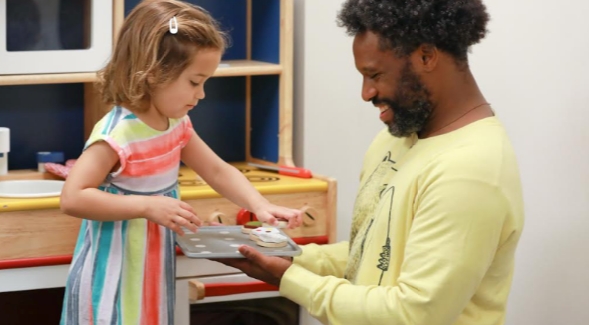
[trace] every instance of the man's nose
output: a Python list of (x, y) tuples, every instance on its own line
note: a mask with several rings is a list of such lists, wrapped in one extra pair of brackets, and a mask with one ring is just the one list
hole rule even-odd
[(373, 99), (377, 94), (377, 92), (375, 88), (368, 82), (365, 80), (363, 83), (362, 87), (362, 91), (361, 95), (363, 100), (365, 101), (369, 101)]

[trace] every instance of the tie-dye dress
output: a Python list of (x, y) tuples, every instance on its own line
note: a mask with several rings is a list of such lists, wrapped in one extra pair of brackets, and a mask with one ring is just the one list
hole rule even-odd
[[(67, 281), (61, 320), (62, 325), (111, 324), (123, 325), (173, 324), (175, 292), (175, 235), (169, 229), (143, 219), (108, 222), (87, 220), (82, 222)], [(119, 154), (120, 168), (109, 176), (99, 188), (104, 191), (118, 195), (163, 195), (179, 199), (178, 178), (181, 150), (190, 138), (192, 126), (188, 115), (181, 119), (170, 119), (169, 130), (161, 131), (153, 129), (141, 121), (130, 111), (121, 107), (115, 107), (97, 123), (87, 143), (85, 148), (98, 141), (105, 141)]]

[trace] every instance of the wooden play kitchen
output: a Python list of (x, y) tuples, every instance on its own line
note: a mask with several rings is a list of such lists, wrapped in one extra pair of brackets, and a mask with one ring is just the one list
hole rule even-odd
[[(230, 34), (232, 45), (224, 56), (221, 65), (205, 87), (207, 97), (190, 114), (195, 129), (207, 144), (225, 160), (235, 165), (265, 197), (273, 203), (304, 210), (304, 225), (296, 230), (284, 230), (297, 244), (317, 243), (323, 244), (335, 241), (336, 181), (330, 178), (313, 174), (303, 169), (297, 170), (293, 162), (293, 0), (191, 0), (208, 10)], [(0, 297), (11, 292), (63, 286), (76, 240), (81, 220), (60, 213), (58, 197), (43, 198), (0, 198)], [(189, 169), (182, 167), (178, 178), (182, 199), (193, 206), (198, 216), (205, 222), (220, 222), (224, 225), (241, 225), (255, 219), (254, 215), (222, 198)], [(3, 75), (0, 70), (0, 87), (25, 87), (33, 85), (83, 84), (83, 119), (85, 140), (95, 124), (109, 108), (102, 105), (92, 87), (96, 77), (95, 71), (82, 71), (67, 73), (20, 74)], [(236, 270), (207, 261), (189, 259), (179, 253), (177, 272), (177, 324), (189, 324), (188, 307), (191, 289), (199, 287), (199, 294), (190, 296), (193, 301), (209, 297), (201, 278), (221, 274), (236, 273)], [(139, 0), (113, 0), (111, 15), (113, 45), (126, 14), (137, 4)], [(0, 176), (0, 180), (19, 179), (53, 179), (53, 175), (32, 170), (10, 170), (8, 175)], [(30, 299), (35, 299), (35, 291), (30, 291)], [(54, 139), (64, 143), (72, 139)], [(259, 288), (260, 284), (252, 280), (252, 285)], [(98, 0), (87, 0), (93, 4)], [(225, 295), (232, 295), (230, 289)]]

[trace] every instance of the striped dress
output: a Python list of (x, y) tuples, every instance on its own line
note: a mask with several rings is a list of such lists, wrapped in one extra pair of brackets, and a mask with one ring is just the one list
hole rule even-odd
[[(111, 324), (140, 325), (155, 324), (173, 324), (175, 292), (175, 234), (168, 229), (145, 219), (108, 222), (86, 220), (82, 222), (67, 281), (61, 320), (62, 325)], [(105, 141), (119, 154), (120, 169), (111, 173), (99, 188), (104, 191), (118, 195), (162, 195), (178, 198), (178, 174), (181, 150), (190, 138), (192, 126), (188, 115), (181, 119), (170, 119), (169, 130), (161, 131), (153, 129), (141, 121), (128, 109), (116, 107), (97, 123), (85, 147), (99, 141)]]

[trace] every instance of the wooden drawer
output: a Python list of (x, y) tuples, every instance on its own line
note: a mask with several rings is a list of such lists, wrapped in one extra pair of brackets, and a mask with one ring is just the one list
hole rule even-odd
[[(65, 215), (57, 209), (14, 211), (0, 213), (0, 260), (25, 259), (30, 258), (72, 255), (82, 220), (77, 218)], [(332, 243), (335, 238), (335, 182), (330, 179), (328, 191), (322, 192), (303, 192), (265, 195), (272, 203), (302, 210), (306, 212), (303, 226), (296, 229), (284, 231), (292, 238), (315, 237), (327, 236)], [(222, 224), (235, 225), (240, 208), (224, 198), (188, 199), (184, 200), (193, 206), (199, 218), (206, 222), (221, 220)]]
[[(294, 238), (303, 237), (308, 237), (327, 236), (328, 218), (329, 208), (328, 210), (327, 192), (309, 192), (305, 193), (264, 195), (269, 201), (275, 204), (292, 208), (301, 209), (305, 212), (303, 226), (292, 230), (284, 229), (289, 236)], [(211, 199), (184, 200), (194, 208), (197, 215), (201, 220), (207, 223), (214, 222), (220, 222), (226, 225), (233, 225), (240, 224), (236, 218), (241, 208), (224, 198), (215, 198)]]
[(0, 256), (0, 260), (51, 256), (72, 254), (75, 246), (80, 224), (83, 220), (62, 214), (60, 210), (56, 209), (48, 210), (37, 210), (6, 212), (0, 213)]

